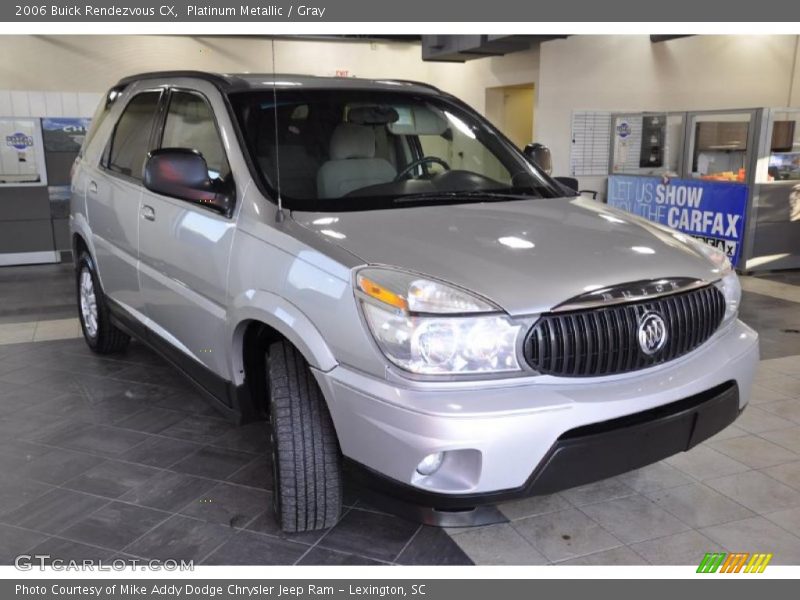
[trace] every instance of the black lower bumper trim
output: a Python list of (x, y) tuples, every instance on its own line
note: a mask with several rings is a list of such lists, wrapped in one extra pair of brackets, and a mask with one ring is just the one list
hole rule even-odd
[(561, 435), (522, 487), (485, 493), (455, 495), (435, 493), (416, 488), (386, 477), (358, 463), (348, 460), (348, 472), (355, 481), (371, 492), (370, 499), (373, 503), (379, 502), (378, 492), (386, 498), (385, 507), (389, 510), (429, 524), (470, 525), (470, 512), (481, 513), (482, 525), (491, 520), (486, 511), (476, 511), (477, 507), (536, 495), (547, 494), (600, 480), (642, 467), (691, 448), (720, 431), (733, 422), (739, 414), (739, 390), (735, 381), (730, 381), (709, 390), (682, 400), (631, 415), (573, 429)]

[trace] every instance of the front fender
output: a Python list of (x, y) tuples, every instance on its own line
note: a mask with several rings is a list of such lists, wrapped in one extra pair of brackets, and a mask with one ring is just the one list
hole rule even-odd
[(244, 334), (248, 324), (253, 321), (258, 321), (276, 330), (295, 346), (311, 366), (321, 371), (329, 371), (336, 366), (337, 362), (320, 332), (299, 308), (278, 295), (262, 290), (247, 290), (233, 299), (229, 309), (229, 337), (233, 343), (233, 352), (231, 352), (231, 372), (237, 385), (244, 381), (244, 368), (242, 350)]

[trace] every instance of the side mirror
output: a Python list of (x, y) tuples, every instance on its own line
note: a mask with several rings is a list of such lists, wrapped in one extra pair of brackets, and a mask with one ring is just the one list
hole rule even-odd
[(549, 148), (539, 143), (532, 143), (525, 146), (523, 153), (527, 159), (544, 171), (548, 175), (552, 175), (552, 157)]
[(149, 153), (144, 170), (144, 184), (147, 189), (156, 193), (203, 205), (228, 216), (233, 206), (233, 194), (220, 191), (210, 178), (206, 161), (200, 153), (194, 150), (179, 148), (163, 148)]

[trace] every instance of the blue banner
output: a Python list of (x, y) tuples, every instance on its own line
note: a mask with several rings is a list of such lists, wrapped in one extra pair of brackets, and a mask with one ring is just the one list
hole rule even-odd
[(608, 178), (608, 204), (690, 235), (726, 252), (732, 263), (738, 267), (744, 231), (748, 188), (745, 184), (695, 180), (671, 179), (613, 175)]

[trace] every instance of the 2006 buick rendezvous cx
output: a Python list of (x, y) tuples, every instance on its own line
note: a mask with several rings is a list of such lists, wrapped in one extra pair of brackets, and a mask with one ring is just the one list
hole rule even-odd
[(564, 191), (485, 120), (455, 98), (426, 85), (401, 81), (171, 72), (124, 78), (102, 101), (75, 167), (71, 215), (80, 317), (87, 344), (98, 353), (123, 351), (131, 334), (155, 347), (238, 419), (267, 418), (271, 425), (275, 508), (285, 531), (328, 528), (340, 514), (343, 466), (427, 522), (467, 524), (487, 519), (495, 502), (587, 483), (648, 464), (693, 446), (731, 424), (747, 402), (758, 354), (757, 334), (736, 318), (741, 288), (726, 256), (685, 236)]

